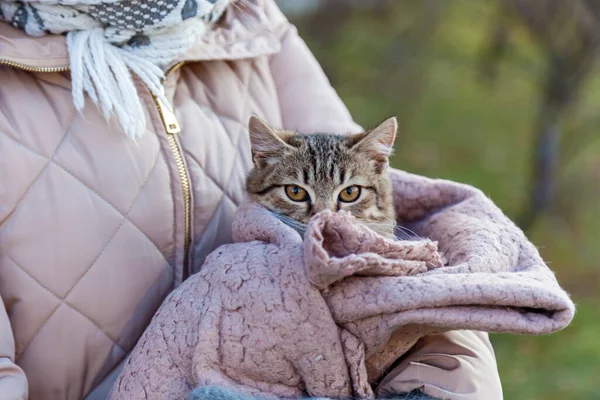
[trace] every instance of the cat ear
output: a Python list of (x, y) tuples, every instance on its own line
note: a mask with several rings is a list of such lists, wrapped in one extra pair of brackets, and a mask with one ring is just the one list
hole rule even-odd
[(388, 161), (388, 158), (392, 153), (397, 130), (397, 120), (394, 116), (382, 122), (382, 123), (375, 128), (357, 136), (357, 141), (352, 148), (366, 153), (378, 162), (384, 163)]
[(272, 128), (264, 121), (255, 115), (251, 115), (248, 126), (249, 131), (252, 155), (254, 163), (260, 168), (278, 161), (285, 151), (293, 148), (285, 142), (291, 135), (285, 132), (278, 132)]

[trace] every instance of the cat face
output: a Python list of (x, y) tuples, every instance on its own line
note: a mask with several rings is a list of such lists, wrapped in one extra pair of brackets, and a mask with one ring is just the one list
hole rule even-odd
[(391, 195), (391, 187), (386, 171), (396, 132), (397, 126), (395, 118), (390, 118), (371, 131), (354, 135), (314, 134), (309, 135), (273, 129), (254, 115), (249, 121), (249, 128), (253, 159), (255, 166), (247, 177), (247, 191), (252, 199), (280, 216), (305, 224), (317, 213), (324, 210), (338, 211), (343, 210), (348, 211), (360, 221), (386, 236), (393, 235), (394, 217)]

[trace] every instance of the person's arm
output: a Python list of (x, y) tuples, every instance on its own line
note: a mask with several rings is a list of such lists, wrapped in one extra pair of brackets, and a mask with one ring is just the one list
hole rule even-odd
[(287, 24), (281, 35), (282, 48), (280, 52), (271, 57), (272, 74), (276, 84), (282, 115), (283, 128), (305, 133), (354, 133), (361, 132), (362, 128), (352, 120), (351, 116), (344, 104), (330, 84), (322, 69), (304, 42), (298, 35), (296, 29), (293, 25)]
[(8, 316), (2, 300), (0, 297), (0, 397), (4, 400), (26, 400), (28, 397), (28, 389), (27, 380), (24, 373), (21, 368), (14, 364), (15, 351), (13, 334)]
[(399, 360), (396, 367), (386, 375), (376, 390), (378, 395), (383, 396), (411, 392), (416, 390), (433, 397), (451, 400), (503, 400), (503, 395), (495, 359), (495, 355), (487, 333), (463, 330), (447, 332), (443, 334), (427, 336), (419, 340), (413, 348)]

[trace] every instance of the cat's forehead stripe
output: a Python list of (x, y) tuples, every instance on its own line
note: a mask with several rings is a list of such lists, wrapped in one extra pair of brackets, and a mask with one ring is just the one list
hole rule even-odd
[(339, 169), (340, 183), (343, 183), (347, 181), (347, 171), (344, 165), (340, 165)]
[(303, 175), (304, 181), (303, 179), (304, 184), (309, 184), (310, 182), (310, 165), (305, 165), (303, 169)]
[(314, 178), (320, 181), (338, 180), (339, 177), (336, 173), (336, 166), (340, 161), (341, 151), (339, 138), (336, 136), (320, 134), (304, 137), (307, 153), (312, 165), (314, 168)]
[(335, 162), (332, 157), (331, 159), (328, 160), (329, 166), (329, 175), (331, 178), (335, 178), (336, 177), (335, 170)]

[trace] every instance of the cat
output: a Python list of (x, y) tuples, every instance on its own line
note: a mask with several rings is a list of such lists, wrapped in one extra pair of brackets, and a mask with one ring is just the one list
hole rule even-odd
[(246, 188), (251, 199), (271, 211), (281, 220), (303, 236), (307, 223), (313, 215), (324, 210), (338, 211), (343, 210), (353, 215), (356, 220), (389, 239), (395, 239), (395, 215), (392, 197), (392, 189), (387, 170), (397, 131), (397, 122), (395, 117), (385, 120), (375, 128), (359, 134), (341, 135), (324, 133), (304, 134), (272, 128), (257, 116), (252, 116), (248, 124), (254, 168), (247, 175)]

